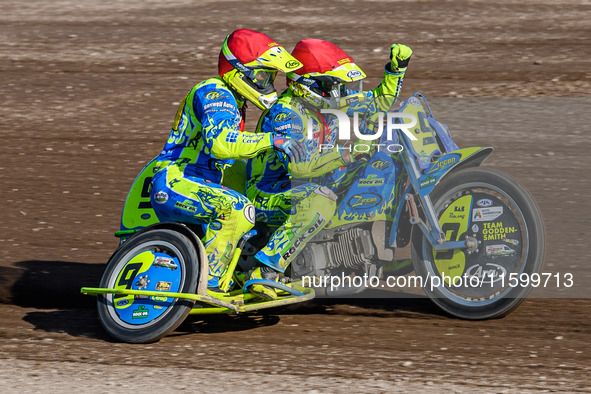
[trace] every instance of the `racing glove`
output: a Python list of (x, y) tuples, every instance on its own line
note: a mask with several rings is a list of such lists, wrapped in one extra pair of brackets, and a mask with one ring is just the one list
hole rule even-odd
[(271, 137), (274, 150), (287, 154), (290, 158), (296, 162), (300, 161), (302, 157), (302, 149), (300, 145), (296, 143), (293, 143), (292, 139), (288, 136), (283, 134), (277, 134), (273, 133)]
[(375, 151), (375, 147), (372, 140), (364, 140), (360, 139), (353, 143), (350, 157), (351, 163), (362, 160), (368, 161)]
[(408, 65), (412, 54), (411, 48), (403, 44), (392, 44), (390, 50), (390, 62), (391, 68), (393, 72), (405, 72)]

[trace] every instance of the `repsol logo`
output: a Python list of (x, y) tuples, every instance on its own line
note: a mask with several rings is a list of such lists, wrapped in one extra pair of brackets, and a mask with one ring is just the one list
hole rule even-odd
[(309, 237), (322, 225), (326, 222), (323, 216), (318, 212), (318, 218), (315, 223), (296, 239), (294, 243), (287, 252), (282, 255), (283, 259), (286, 260), (295, 253), (300, 245)]

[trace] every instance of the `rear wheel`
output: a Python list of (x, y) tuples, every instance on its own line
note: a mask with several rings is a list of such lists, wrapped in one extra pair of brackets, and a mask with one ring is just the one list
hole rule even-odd
[(115, 338), (121, 341), (133, 343), (146, 343), (156, 341), (174, 330), (188, 315), (195, 301), (166, 297), (166, 292), (195, 293), (197, 287), (201, 261), (193, 243), (184, 234), (168, 229), (155, 229), (135, 235), (127, 240), (111, 258), (102, 276), (100, 284), (100, 288), (144, 290), (162, 292), (162, 296), (125, 295), (103, 294), (98, 296), (98, 308), (99, 318), (106, 331)]
[(426, 294), (443, 310), (455, 316), (468, 319), (484, 319), (504, 316), (518, 306), (530, 292), (532, 283), (541, 270), (544, 252), (544, 234), (543, 225), (537, 206), (527, 191), (513, 179), (501, 172), (488, 169), (477, 168), (464, 170), (451, 174), (440, 183), (430, 195), (441, 227), (448, 241), (472, 240), (474, 247), (466, 249), (436, 251), (420, 231), (414, 231), (412, 246), (413, 263), (416, 271), (424, 280)]

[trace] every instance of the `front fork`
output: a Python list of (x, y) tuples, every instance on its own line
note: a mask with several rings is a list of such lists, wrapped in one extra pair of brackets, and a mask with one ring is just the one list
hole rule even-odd
[(433, 205), (429, 196), (428, 195), (422, 196), (418, 194), (426, 221), (422, 220), (418, 213), (418, 210), (413, 193), (408, 193), (404, 196), (406, 201), (409, 206), (410, 218), (410, 223), (418, 225), (435, 250), (444, 250), (470, 247), (468, 240), (462, 241), (446, 241), (445, 234), (442, 230), (436, 215)]
[(409, 206), (410, 218), (410, 222), (419, 226), (419, 227), (434, 249), (438, 251), (440, 250), (472, 248), (475, 240), (471, 239), (467, 239), (463, 241), (446, 241), (445, 233), (442, 230), (431, 200), (428, 194), (423, 195), (419, 192), (420, 188), (418, 181), (420, 177), (420, 173), (414, 160), (411, 159), (407, 161), (409, 174), (413, 188), (416, 192), (416, 196), (418, 196), (425, 219), (421, 219), (413, 194), (407, 193), (404, 197)]

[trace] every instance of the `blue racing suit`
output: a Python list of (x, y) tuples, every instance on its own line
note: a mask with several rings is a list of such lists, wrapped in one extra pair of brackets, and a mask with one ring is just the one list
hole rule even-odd
[[(299, 163), (289, 162), (282, 153), (271, 151), (260, 152), (257, 156), (249, 161), (247, 168), (247, 195), (255, 204), (257, 220), (278, 226), (267, 245), (255, 255), (260, 262), (282, 272), (310, 239), (329, 223), (335, 211), (337, 196), (330, 188), (321, 185), (318, 177), (329, 173), (339, 167), (346, 165), (342, 149), (319, 149), (320, 145), (336, 147), (338, 131), (338, 121), (334, 115), (321, 115), (318, 108), (311, 108), (302, 98), (294, 97), (291, 90), (287, 90), (279, 98), (278, 102), (262, 116), (257, 129), (267, 133), (273, 132), (291, 134), (292, 140), (298, 140), (305, 145), (304, 156)], [(354, 113), (363, 114), (374, 114), (388, 109), (397, 97), (401, 88), (404, 72), (397, 73), (391, 71), (390, 64), (386, 64), (383, 81), (373, 90), (356, 93), (352, 92), (345, 98), (341, 100), (341, 111), (352, 117)], [(306, 137), (313, 134), (311, 140)]]
[[(318, 144), (330, 141), (334, 142), (336, 134), (329, 129), (321, 114), (287, 91), (281, 95), (278, 101), (261, 119), (258, 128), (261, 132), (289, 134), (292, 140), (305, 145), (301, 148), (306, 158), (297, 162), (289, 159), (281, 152), (262, 152), (248, 162), (247, 169), (247, 195), (255, 203), (257, 220), (278, 227), (265, 247), (254, 256), (261, 262), (282, 273), (307, 241), (328, 224), (336, 207), (336, 195), (327, 188), (319, 186), (312, 180), (346, 164), (340, 151), (322, 152), (318, 151)], [(316, 137), (309, 140), (302, 138), (309, 132)]]
[(247, 159), (272, 147), (271, 133), (244, 133), (244, 101), (237, 98), (235, 94), (218, 76), (202, 82), (193, 87), (181, 102), (173, 123), (172, 129), (164, 148), (158, 157), (152, 184), (151, 201), (159, 220), (205, 225), (204, 244), (210, 267), (210, 286), (215, 286), (231, 259), (238, 241), (254, 224), (254, 207), (245, 196), (222, 185), (224, 170), (230, 167), (236, 159)]

